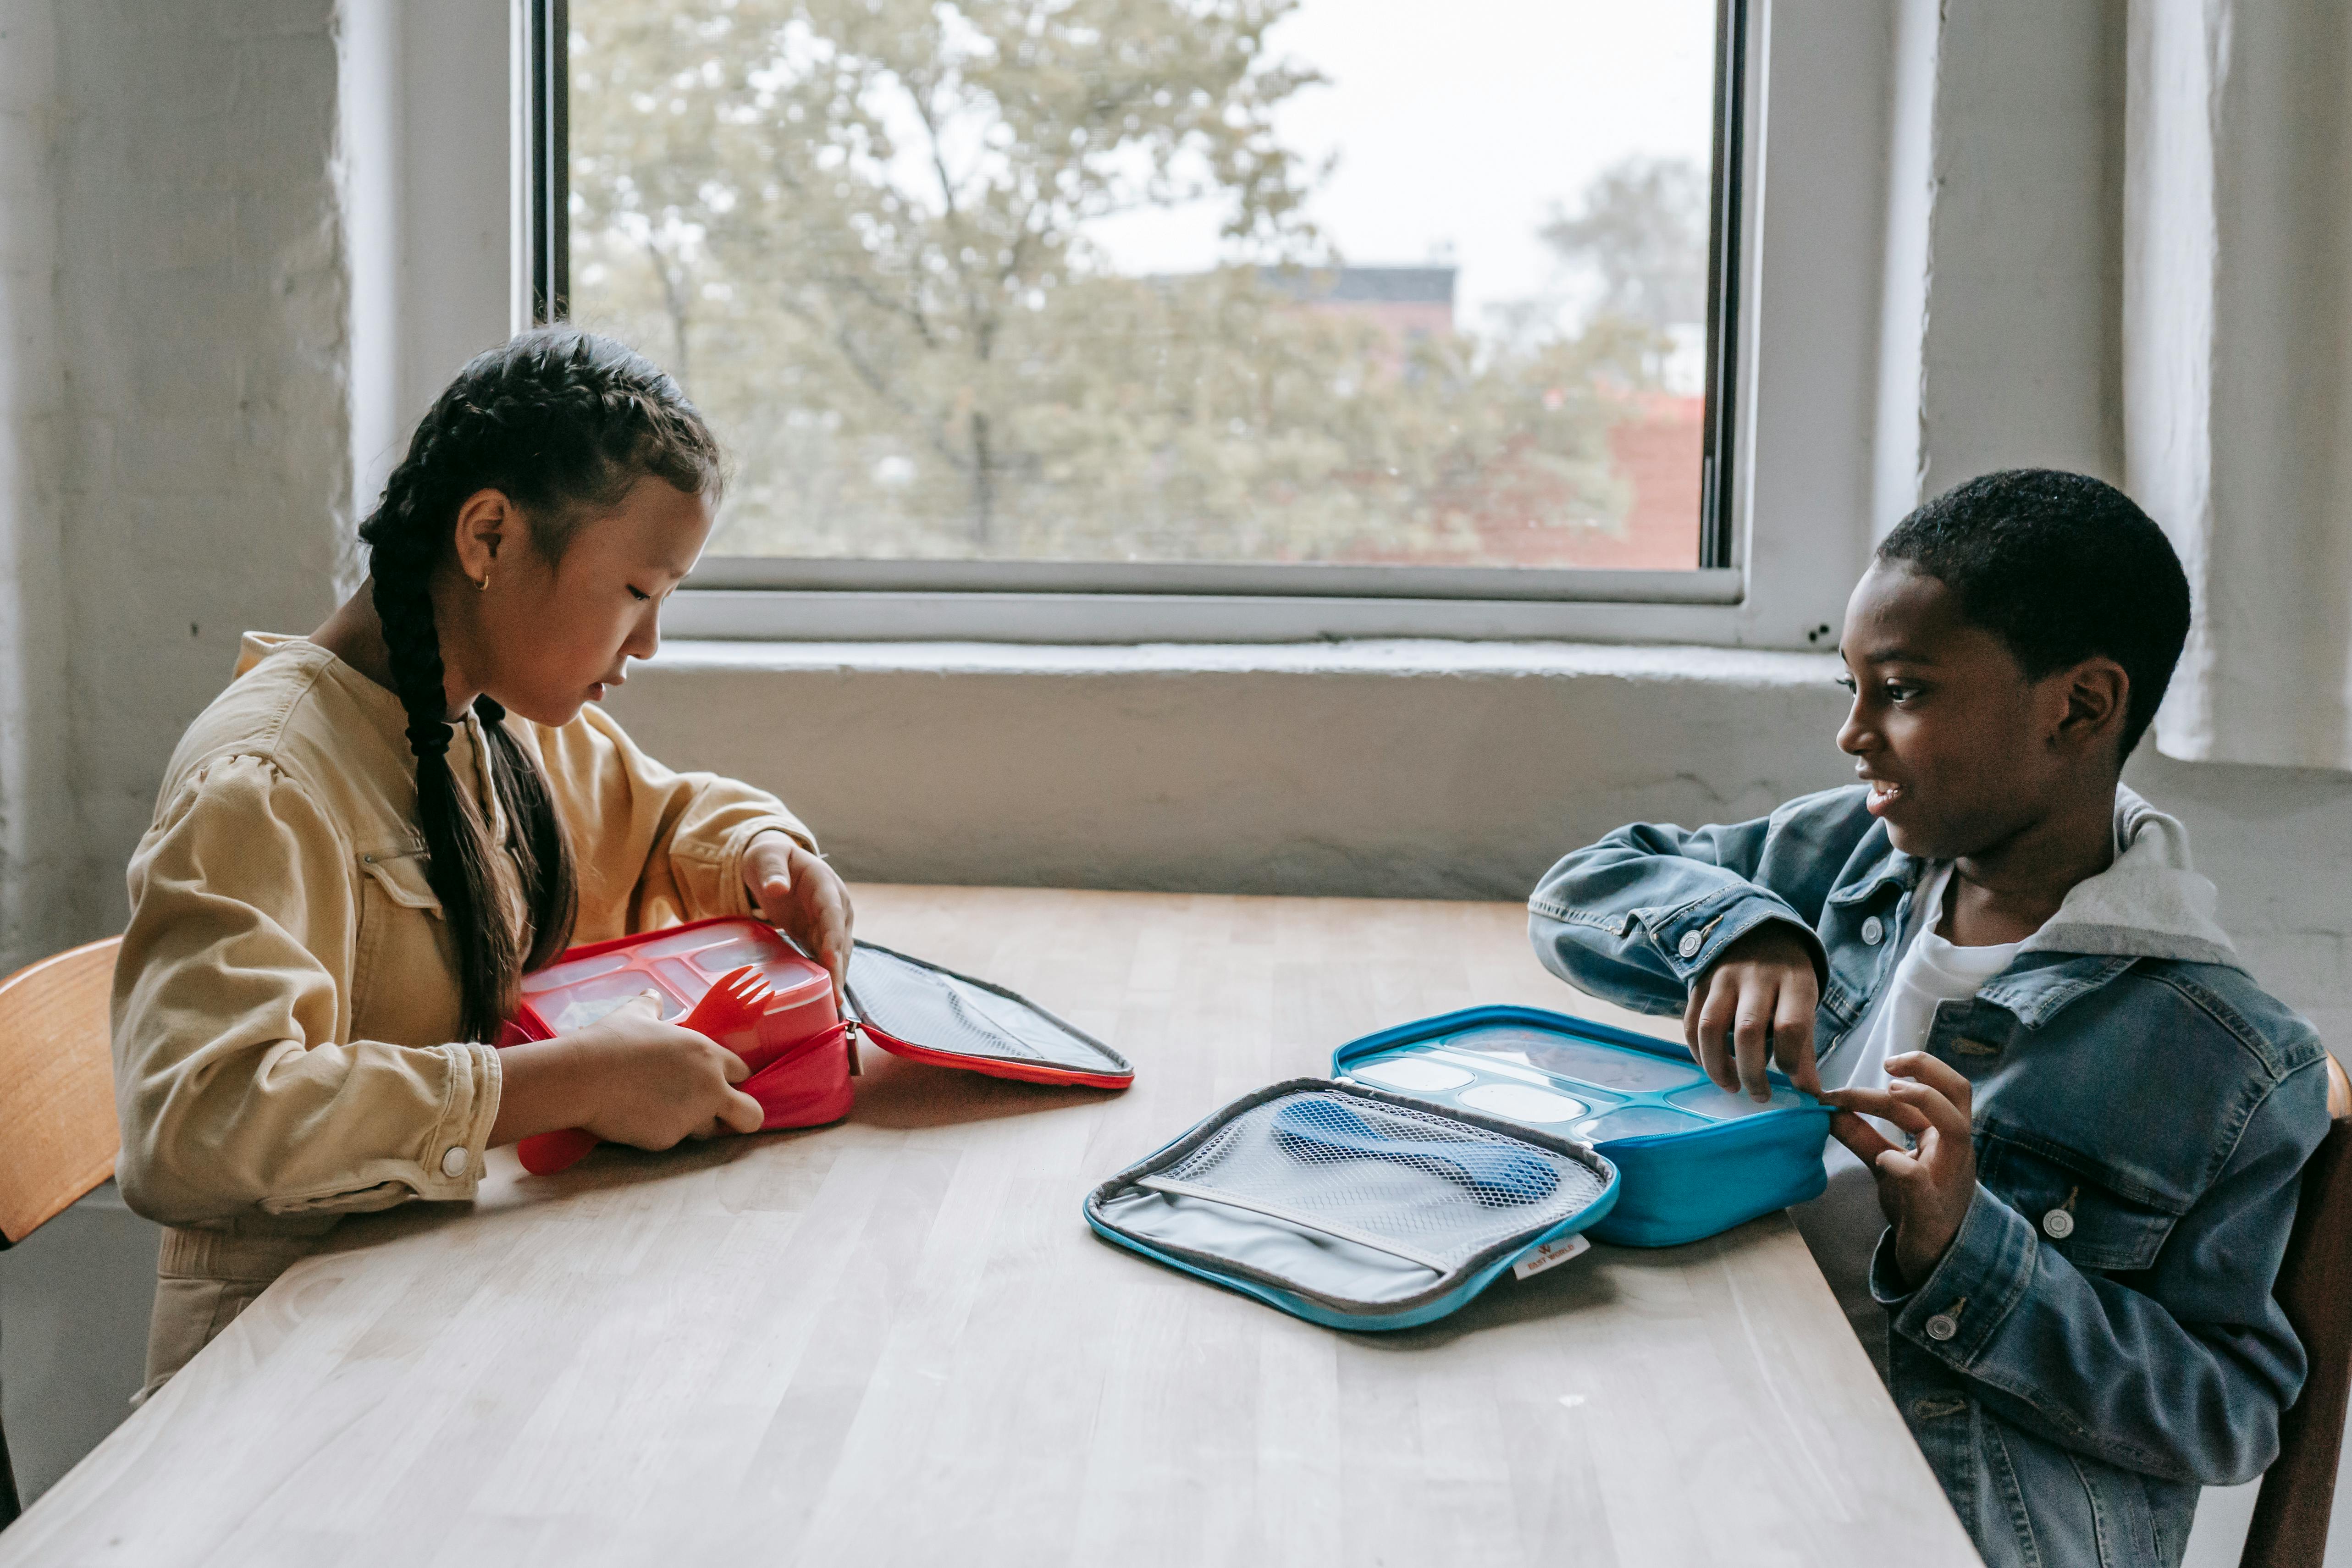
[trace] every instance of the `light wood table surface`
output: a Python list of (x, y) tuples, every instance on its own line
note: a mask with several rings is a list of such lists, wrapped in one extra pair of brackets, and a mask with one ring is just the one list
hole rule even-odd
[(874, 887), (857, 889), (860, 934), (1016, 988), (1119, 1048), (1139, 1068), (1128, 1093), (1031, 1088), (868, 1055), (852, 1122), (646, 1153), (608, 1147), (561, 1177), (528, 1178), (502, 1150), (476, 1204), (411, 1206), (348, 1222), (0, 1538), (0, 1564), (372, 1564), (578, 1568), (590, 1564), (1974, 1564), (1964, 1535), (1790, 1223), (1776, 1215), (1681, 1249), (1594, 1251), (1521, 1283), (1506, 1279), (1444, 1322), (1395, 1334), (1348, 1335), (1316, 1327), (1098, 1242), (1079, 1216), (1084, 1192), (1227, 1100), (1279, 1078), (1325, 1071), (1332, 1047), (1370, 1029), (1475, 1003), (1520, 1002), (1598, 1012), (1538, 969), (1511, 905)]

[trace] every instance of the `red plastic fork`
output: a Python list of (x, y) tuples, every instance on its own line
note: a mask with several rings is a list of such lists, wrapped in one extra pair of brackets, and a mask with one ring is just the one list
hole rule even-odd
[[(678, 1025), (724, 1045), (726, 1037), (757, 1026), (772, 989), (757, 966), (746, 965), (728, 973), (716, 982)], [(517, 1142), (517, 1154), (525, 1170), (533, 1174), (551, 1174), (570, 1168), (593, 1149), (601, 1140), (593, 1132), (574, 1128), (530, 1136)]]

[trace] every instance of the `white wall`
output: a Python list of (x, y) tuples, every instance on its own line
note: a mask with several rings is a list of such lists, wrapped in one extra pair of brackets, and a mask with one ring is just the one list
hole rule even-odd
[[(330, 609), (350, 500), (346, 268), (332, 170), (337, 104), (332, 0), (0, 0), (0, 970), (121, 925), (123, 862), (150, 816), (162, 768), (183, 727), (225, 680), (242, 628), (311, 626)], [(42, 1488), (121, 1418), (140, 1376), (155, 1233), (102, 1190), (0, 1260), (0, 1394), (20, 1480)]]
[(63, 550), (65, 381), (55, 319), (58, 214), (56, 144), (61, 113), (54, 0), (0, 0), (0, 972), (5, 972), (87, 923), (77, 912), (80, 864), (68, 756), (71, 734), (67, 700), (68, 633)]
[(1926, 221), (1928, 234), (1914, 262), (1925, 276), (1891, 282), (1889, 297), (1916, 297), (1919, 314), (1889, 329), (1917, 338), (1916, 420), (1906, 442), (1889, 430), (1890, 451), (1917, 476), (1915, 494), (1877, 519), (1881, 531), (1918, 501), (1990, 469), (2032, 466), (2066, 467), (2119, 483), (2123, 470), (2120, 378), (2124, 0), (1978, 0), (1939, 7), (1913, 47), (1932, 49), (1932, 75), (1906, 80), (1900, 114), (1926, 118), (1927, 203), (1911, 203), (1911, 222)]
[(244, 627), (313, 626), (329, 609), (349, 510), (347, 287), (332, 170), (337, 110), (332, 0), (220, 0), (162, 6), (133, 0), (62, 0), (54, 6), (57, 103), (52, 169), (58, 216), (53, 308), (61, 378), (59, 518), (71, 746), (63, 770), (76, 795), (83, 892), (55, 934), (66, 939), (118, 928), (124, 912), (120, 869), (153, 809), (156, 780), (180, 730), (222, 684)]

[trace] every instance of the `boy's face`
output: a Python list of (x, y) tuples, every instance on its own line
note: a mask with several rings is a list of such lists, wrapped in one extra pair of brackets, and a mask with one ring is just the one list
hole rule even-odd
[(1841, 647), (1854, 700), (1837, 743), (1856, 760), (1856, 774), (1872, 787), (1868, 810), (1886, 822), (1895, 847), (1922, 858), (1947, 859), (1986, 854), (2042, 817), (2087, 760), (2075, 724), (2069, 724), (2069, 671), (2032, 681), (1999, 637), (1961, 618), (1956, 595), (1940, 581), (1898, 562), (1874, 563), (1850, 598)]

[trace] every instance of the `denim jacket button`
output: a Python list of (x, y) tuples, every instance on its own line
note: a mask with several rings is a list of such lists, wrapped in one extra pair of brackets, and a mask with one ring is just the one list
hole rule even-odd
[(1688, 932), (1679, 941), (1678, 949), (1680, 956), (1686, 960), (1696, 957), (1703, 944), (1701, 937), (1698, 932)]
[(2074, 1228), (2074, 1219), (2072, 1214), (2063, 1208), (2053, 1208), (2043, 1215), (2042, 1223), (2043, 1230), (2052, 1239), (2063, 1240), (2070, 1237)]
[(1878, 916), (1871, 916), (1864, 921), (1860, 929), (1861, 939), (1867, 944), (1875, 945), (1881, 942), (1885, 934), (1885, 925)]
[(1950, 1341), (1958, 1334), (1958, 1327), (1956, 1319), (1948, 1313), (1938, 1313), (1928, 1318), (1924, 1325), (1927, 1335), (1931, 1339), (1939, 1342)]

